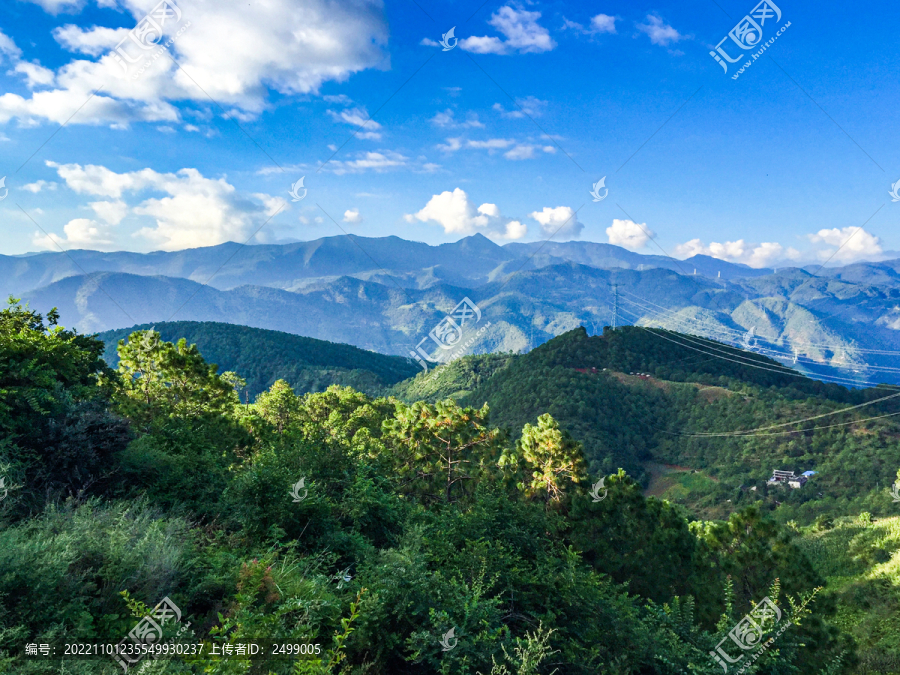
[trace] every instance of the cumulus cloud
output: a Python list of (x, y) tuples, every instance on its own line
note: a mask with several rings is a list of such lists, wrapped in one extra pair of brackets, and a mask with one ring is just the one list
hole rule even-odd
[(570, 207), (561, 206), (556, 208), (544, 207), (541, 212), (534, 211), (528, 215), (538, 222), (544, 235), (549, 236), (558, 235), (562, 237), (578, 238), (585, 226), (578, 221), (576, 212)]
[(657, 15), (652, 14), (648, 14), (646, 19), (647, 23), (641, 24), (636, 24), (636, 28), (648, 36), (653, 44), (663, 46), (667, 46), (674, 42), (682, 41), (686, 37), (681, 34), (674, 28), (664, 22), (662, 18)]
[(22, 186), (23, 189), (33, 193), (38, 193), (45, 189), (48, 190), (56, 190), (57, 187), (57, 183), (50, 181), (39, 180), (35, 182), (27, 184)]
[(884, 257), (882, 243), (879, 237), (857, 227), (823, 229), (813, 234), (807, 234), (806, 239), (813, 245), (809, 250), (802, 252), (793, 247), (786, 247), (777, 242), (748, 243), (743, 238), (734, 241), (705, 243), (696, 238), (675, 247), (675, 255), (685, 258), (697, 255), (705, 255), (758, 268), (771, 267), (783, 260), (797, 261), (804, 260), (812, 260), (848, 263), (860, 260), (877, 260)]
[(541, 12), (531, 12), (524, 10), (519, 10), (507, 5), (494, 13), (488, 23), (505, 36), (505, 41), (493, 36), (471, 37), (459, 41), (459, 46), (466, 51), (482, 54), (537, 53), (553, 50), (557, 46), (546, 29), (536, 22), (541, 16)]
[(363, 219), (360, 214), (358, 209), (354, 208), (345, 211), (343, 218), (343, 222), (352, 224), (356, 224), (361, 223)]
[(525, 236), (528, 227), (519, 221), (504, 217), (497, 205), (488, 203), (476, 207), (463, 190), (456, 188), (453, 192), (447, 191), (432, 197), (423, 209), (414, 214), (408, 214), (403, 217), (408, 223), (433, 221), (442, 226), (446, 234), (470, 235), (479, 232), (495, 239), (517, 240)]
[(795, 257), (799, 254), (793, 249), (786, 249), (780, 244), (776, 242), (765, 242), (758, 244), (748, 243), (741, 239), (724, 243), (712, 242), (708, 245), (703, 244), (700, 239), (694, 239), (675, 247), (675, 255), (686, 259), (695, 255), (705, 255), (720, 259), (743, 264), (756, 268), (769, 267), (773, 261), (786, 257)]
[(606, 229), (606, 233), (610, 244), (617, 245), (632, 251), (636, 251), (644, 248), (649, 241), (655, 237), (655, 233), (644, 224), (638, 224), (631, 220), (614, 219), (611, 226)]
[(81, 249), (108, 250), (114, 245), (114, 240), (110, 233), (109, 228), (90, 219), (81, 218), (72, 220), (63, 227), (64, 237), (59, 237), (52, 234), (35, 234), (33, 241), (34, 245), (45, 250), (62, 250)]
[[(285, 202), (281, 199), (264, 194), (242, 195), (223, 178), (215, 179), (206, 178), (195, 169), (185, 168), (175, 173), (159, 173), (149, 168), (134, 172), (118, 173), (103, 166), (47, 163), (75, 193), (109, 198), (89, 204), (97, 215), (109, 225), (116, 225), (129, 214), (152, 218), (156, 225), (141, 228), (135, 235), (146, 239), (161, 250), (175, 250), (220, 244), (227, 241), (244, 240), (261, 225)], [(73, 241), (96, 241), (98, 247), (110, 239), (109, 230), (93, 221), (79, 219), (64, 228), (70, 245)], [(147, 198), (131, 207), (120, 198), (126, 194), (136, 194), (145, 191), (151, 191), (165, 196)]]
[(55, 28), (53, 32), (53, 37), (59, 44), (72, 53), (78, 53), (96, 57), (109, 51), (111, 45), (115, 46), (131, 32), (126, 28), (111, 28), (96, 26), (87, 29), (71, 24)]
[(616, 17), (600, 13), (592, 18), (590, 24), (593, 33), (616, 33), (616, 29), (615, 25)]
[(0, 54), (6, 55), (16, 61), (21, 55), (21, 50), (16, 46), (14, 41), (0, 30)]
[(847, 227), (840, 229), (823, 229), (814, 234), (806, 235), (812, 244), (826, 244), (829, 248), (824, 249), (818, 248), (816, 255), (819, 260), (828, 260), (844, 262), (849, 262), (862, 259), (879, 257), (883, 252), (880, 238), (859, 227)]
[(582, 24), (564, 18), (564, 22), (563, 29), (573, 29), (579, 32), (590, 35), (607, 33), (608, 34), (614, 34), (617, 32), (615, 27), (616, 17), (601, 13), (591, 18), (589, 27), (585, 28)]
[(111, 225), (117, 225), (125, 218), (128, 213), (128, 206), (123, 200), (116, 200), (114, 201), (101, 201), (91, 202), (89, 205), (100, 219)]
[(26, 81), (26, 85), (30, 90), (40, 86), (48, 86), (54, 83), (55, 77), (55, 73), (51, 70), (43, 67), (36, 63), (20, 61), (15, 65), (14, 72), (24, 75)]
[[(63, 26), (54, 33), (61, 45), (77, 54), (100, 57), (96, 60), (78, 58), (54, 69), (54, 88), (35, 92), (26, 97), (11, 92), (0, 96), (0, 124), (14, 118), (28, 124), (43, 121), (64, 122), (102, 85), (103, 89), (69, 124), (108, 124), (123, 127), (134, 121), (178, 122), (182, 113), (169, 102), (196, 101), (208, 104), (208, 95), (242, 119), (253, 118), (267, 108), (270, 89), (282, 95), (315, 94), (325, 82), (344, 82), (351, 74), (372, 68), (388, 68), (389, 58), (385, 48), (389, 37), (382, 4), (373, 0), (305, 0), (300, 7), (292, 0), (272, 0), (254, 6), (251, 12), (243, 0), (218, 0), (213, 11), (198, 0), (179, 0), (183, 15), (180, 24), (171, 20), (162, 27), (168, 39), (189, 22), (189, 29), (170, 47), (184, 71), (167, 58), (159, 58), (135, 81), (124, 73), (111, 54), (122, 36), (122, 30), (106, 27)], [(145, 0), (121, 0), (120, 5), (138, 22), (154, 4)], [(80, 4), (58, 0), (39, 0), (48, 11), (60, 11)], [(36, 75), (47, 81), (46, 72), (23, 68), (19, 72), (37, 85)], [(0, 49), (14, 58), (15, 45), (0, 39)]]

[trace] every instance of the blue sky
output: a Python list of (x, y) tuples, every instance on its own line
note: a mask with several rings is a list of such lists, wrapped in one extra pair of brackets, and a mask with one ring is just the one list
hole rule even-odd
[[(128, 34), (161, 11), (156, 0), (11, 0), (0, 7), (0, 172), (9, 195), (0, 202), (1, 254), (65, 248), (172, 250), (232, 241), (277, 242), (351, 233), (442, 243), (479, 231), (500, 243), (546, 239), (611, 242), (645, 253), (705, 253), (756, 266), (896, 257), (900, 205), (888, 193), (900, 179), (900, 131), (897, 124), (900, 58), (896, 35), (900, 6), (883, 2), (833, 9), (817, 3), (780, 0), (761, 27), (766, 51), (736, 78), (739, 65), (760, 46), (743, 51), (727, 35), (757, 5), (739, 0), (680, 2), (461, 2), (333, 0), (176, 0), (161, 21), (165, 54), (145, 32), (145, 51)], [(725, 37), (725, 53), (745, 56), (725, 73), (709, 53)], [(117, 44), (127, 59), (151, 57), (146, 65), (115, 63)], [(606, 198), (595, 203), (589, 191), (605, 175)], [(303, 176), (305, 195), (294, 202), (290, 187)], [(455, 34), (446, 52), (439, 43), (452, 26)]]

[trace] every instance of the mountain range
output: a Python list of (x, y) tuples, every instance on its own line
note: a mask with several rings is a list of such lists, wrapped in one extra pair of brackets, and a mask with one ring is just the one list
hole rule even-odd
[(605, 325), (639, 324), (705, 336), (763, 354), (819, 378), (858, 386), (870, 382), (900, 382), (900, 369), (892, 365), (900, 349), (900, 260), (825, 268), (756, 269), (700, 255), (680, 262), (669, 257), (637, 254), (617, 246), (588, 242), (510, 244), (500, 246), (479, 234), (435, 247), (394, 237), (366, 238), (350, 235), (289, 244), (244, 246), (233, 243), (175, 252), (139, 253), (78, 251), (0, 257), (0, 285), (5, 293), (21, 297), (41, 312), (57, 306), (64, 325), (95, 332), (174, 320), (224, 322), (280, 331), (415, 359), (424, 368), (464, 353), (526, 351), (582, 324), (594, 335)]

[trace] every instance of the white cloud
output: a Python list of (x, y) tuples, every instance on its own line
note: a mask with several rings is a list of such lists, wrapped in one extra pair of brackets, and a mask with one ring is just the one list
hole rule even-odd
[(591, 26), (592, 32), (599, 33), (608, 33), (612, 34), (616, 33), (616, 29), (615, 25), (616, 17), (601, 13), (591, 18)]
[(659, 15), (647, 14), (647, 23), (643, 24), (636, 24), (637, 29), (648, 35), (652, 43), (661, 46), (667, 46), (672, 43), (685, 39), (685, 36), (681, 34), (671, 26), (665, 23)]
[[(55, 15), (61, 13), (72, 13), (80, 11), (85, 4), (85, 0), (25, 0), (40, 6), (47, 12)], [(108, 3), (99, 2), (101, 6)]]
[(758, 268), (771, 267), (784, 260), (798, 261), (802, 259), (846, 263), (862, 260), (878, 260), (884, 257), (882, 243), (879, 237), (857, 227), (823, 229), (814, 234), (807, 234), (806, 237), (813, 246), (810, 250), (802, 252), (792, 247), (785, 247), (777, 242), (748, 243), (743, 238), (733, 241), (705, 243), (696, 238), (675, 247), (674, 254), (682, 259), (697, 255), (705, 255)]
[(377, 130), (382, 128), (380, 124), (370, 118), (365, 108), (358, 107), (351, 109), (347, 109), (340, 112), (329, 110), (326, 112), (336, 121), (345, 123), (355, 127), (367, 129), (369, 131), (361, 131), (356, 134), (357, 137), (378, 140), (383, 136)]
[(654, 233), (646, 227), (646, 223), (640, 225), (631, 220), (626, 220), (614, 219), (611, 226), (605, 230), (610, 244), (620, 246), (632, 251), (636, 251), (642, 249), (651, 239), (655, 237)]
[(526, 144), (524, 145), (518, 145), (504, 154), (504, 157), (511, 160), (520, 160), (533, 158), (535, 146)]
[(507, 4), (494, 13), (488, 23), (505, 36), (505, 41), (498, 38), (485, 36), (481, 37), (473, 36), (459, 41), (459, 46), (464, 50), (482, 54), (533, 53), (547, 52), (557, 47), (546, 29), (536, 22), (541, 16), (541, 12), (530, 12), (523, 10), (517, 10)]
[(137, 190), (151, 185), (153, 178), (158, 174), (150, 169), (145, 169), (141, 171), (127, 174), (118, 174), (102, 166), (71, 164), (62, 165), (48, 160), (46, 165), (57, 170), (58, 175), (63, 179), (69, 188), (80, 194), (87, 194), (114, 198), (118, 199), (127, 190)]
[(444, 110), (446, 111), (436, 113), (434, 117), (429, 121), (436, 126), (443, 127), (455, 125), (454, 114), (451, 109)]
[(440, 43), (434, 40), (428, 38), (424, 38), (418, 43), (422, 46), (440, 47), (441, 45)]
[(84, 54), (96, 57), (109, 51), (111, 47), (116, 45), (131, 32), (127, 28), (111, 28), (96, 26), (86, 29), (70, 23), (64, 26), (55, 28), (52, 35), (56, 41), (70, 52)]
[(586, 32), (583, 25), (577, 22), (572, 21), (564, 17), (563, 18), (563, 24), (562, 29), (572, 29), (576, 30), (580, 32)]
[(14, 41), (0, 30), (0, 54), (4, 54), (10, 57), (14, 60), (17, 60), (21, 55), (21, 50), (16, 46)]
[(539, 150), (548, 154), (553, 154), (557, 151), (555, 146), (541, 146), (530, 144), (517, 144), (514, 148), (503, 154), (505, 158), (512, 160), (519, 160), (530, 159), (535, 156), (535, 151)]
[(47, 86), (52, 85), (55, 79), (55, 75), (53, 71), (37, 64), (21, 61), (15, 65), (14, 71), (25, 76), (27, 88), (32, 89), (38, 86)]
[(586, 28), (580, 23), (569, 20), (564, 17), (563, 29), (572, 29), (584, 34), (590, 35), (604, 33), (614, 34), (617, 32), (615, 27), (616, 17), (604, 14), (599, 14), (591, 18), (590, 24), (590, 28)]
[(485, 125), (479, 121), (476, 113), (472, 112), (467, 113), (465, 122), (460, 122), (455, 119), (454, 111), (448, 108), (445, 111), (436, 113), (434, 117), (430, 120), (432, 124), (439, 127), (446, 128), (456, 128), (460, 127), (479, 128), (484, 128)]
[(454, 152), (463, 149), (487, 149), (491, 155), (498, 150), (502, 150), (514, 145), (515, 141), (511, 139), (496, 138), (483, 140), (463, 140), (461, 136), (454, 138), (447, 138), (447, 143), (437, 145), (437, 148), (446, 152)]
[(782, 245), (776, 242), (765, 242), (758, 244), (748, 243), (741, 239), (734, 241), (721, 243), (712, 241), (708, 246), (702, 243), (700, 239), (694, 239), (675, 247), (675, 255), (684, 258), (688, 258), (697, 255), (705, 255), (720, 259), (743, 264), (756, 268), (770, 267), (771, 263), (792, 253), (792, 249), (785, 250)]
[(322, 97), (325, 102), (339, 104), (348, 105), (352, 104), (352, 100), (347, 95), (343, 94), (336, 95), (325, 95)]
[(447, 144), (438, 144), (436, 147), (441, 150), (447, 152), (454, 152), (462, 148), (462, 140), (461, 136), (456, 138), (447, 138)]
[(510, 139), (494, 138), (496, 139), (478, 140), (470, 140), (466, 142), (466, 147), (473, 149), (487, 149), (490, 151), (506, 148), (515, 142)]
[(807, 235), (808, 239), (814, 244), (823, 243), (832, 248), (816, 250), (816, 255), (818, 259), (823, 261), (831, 258), (832, 261), (849, 262), (862, 259), (879, 257), (883, 252), (880, 238), (858, 227), (847, 227), (840, 229), (823, 229), (816, 233)]
[(517, 107), (508, 111), (498, 102), (493, 105), (494, 110), (499, 112), (503, 116), (509, 118), (521, 118), (527, 115), (532, 118), (540, 116), (543, 112), (547, 105), (547, 101), (541, 100), (532, 96), (528, 96), (523, 98), (516, 98), (515, 101)]
[(108, 227), (89, 219), (82, 218), (72, 220), (65, 225), (63, 229), (65, 237), (61, 237), (51, 234), (46, 235), (42, 233), (34, 234), (33, 243), (41, 249), (54, 250), (61, 248), (65, 250), (80, 249), (109, 250), (113, 246), (114, 241)]
[(100, 201), (92, 202), (88, 205), (93, 209), (97, 216), (110, 225), (117, 225), (124, 219), (128, 212), (128, 206), (124, 201), (120, 200), (114, 201)]
[(476, 208), (463, 190), (457, 188), (452, 192), (446, 191), (431, 198), (424, 208), (414, 214), (404, 215), (406, 221), (412, 223), (417, 220), (423, 222), (434, 221), (443, 227), (445, 233), (468, 235), (480, 232), (492, 238), (514, 240), (524, 238), (528, 227), (518, 221), (504, 217), (496, 204), (485, 203)]
[[(395, 151), (384, 149), (376, 151), (355, 152), (351, 154), (352, 159), (340, 160), (334, 158), (328, 159), (327, 156), (316, 164), (300, 163), (292, 165), (285, 165), (280, 168), (268, 164), (257, 171), (259, 175), (279, 174), (283, 172), (296, 173), (305, 173), (309, 171), (320, 171), (332, 173), (338, 175), (363, 173), (367, 171), (381, 172), (392, 169), (406, 168), (413, 171), (427, 170), (426, 157), (422, 156), (411, 162), (409, 157)], [(336, 152), (338, 148), (334, 146), (328, 146), (332, 153)]]
[(353, 224), (357, 224), (362, 222), (363, 218), (361, 217), (358, 209), (354, 208), (345, 211), (343, 218), (343, 222)]
[(537, 221), (540, 225), (544, 235), (549, 236), (558, 235), (562, 237), (578, 238), (585, 226), (578, 221), (576, 212), (570, 207), (561, 206), (556, 208), (544, 207), (541, 212), (534, 211), (528, 215)]
[(328, 171), (340, 175), (351, 173), (360, 173), (371, 170), (379, 172), (388, 169), (408, 166), (409, 158), (399, 153), (385, 150), (377, 152), (373, 151), (358, 154), (356, 159), (345, 161), (333, 159), (320, 168), (324, 171)]
[(36, 182), (24, 185), (22, 189), (26, 190), (33, 193), (38, 193), (45, 189), (50, 190), (57, 190), (57, 183), (50, 181), (38, 180)]
[[(106, 124), (124, 126), (135, 121), (178, 122), (181, 114), (171, 101), (198, 101), (207, 106), (210, 97), (241, 119), (253, 118), (267, 108), (270, 89), (282, 95), (315, 94), (324, 83), (346, 81), (351, 74), (372, 68), (388, 68), (389, 58), (386, 49), (388, 31), (382, 4), (374, 0), (305, 0), (300, 6), (293, 0), (273, 0), (255, 5), (249, 12), (245, 0), (216, 0), (214, 11), (197, 0), (179, 0), (183, 15), (182, 23), (168, 22), (164, 27), (167, 39), (190, 21), (188, 30), (170, 47), (184, 70), (178, 69), (169, 58), (159, 58), (135, 81), (122, 72), (110, 53), (120, 38), (120, 31), (105, 27), (86, 29), (65, 26), (55, 33), (60, 43), (78, 53), (101, 55), (99, 60), (76, 59), (55, 70), (57, 89), (34, 93), (28, 98), (10, 92), (0, 96), (0, 124), (14, 117), (26, 123), (46, 120), (63, 123), (101, 86), (105, 87), (69, 124)], [(120, 0), (121, 4), (138, 22), (155, 3), (144, 0)], [(39, 0), (50, 11), (59, 11), (75, 4), (56, 0)], [(0, 48), (9, 53), (9, 41), (0, 39)]]
[[(197, 169), (186, 168), (174, 173), (161, 174), (151, 169), (119, 174), (103, 166), (70, 164), (64, 165), (48, 162), (48, 166), (55, 168), (68, 187), (78, 193), (111, 198), (115, 201), (92, 202), (90, 206), (99, 217), (111, 224), (119, 222), (129, 213), (155, 219), (155, 227), (143, 227), (134, 236), (145, 238), (162, 250), (176, 250), (219, 244), (228, 241), (244, 240), (270, 217), (283, 203), (282, 199), (263, 194), (242, 195), (223, 178), (213, 179), (203, 177)], [(99, 240), (105, 240), (104, 230), (93, 222), (80, 219), (69, 240), (74, 236), (94, 236)], [(134, 194), (150, 189), (166, 196), (148, 198), (129, 209), (120, 198), (126, 193)]]

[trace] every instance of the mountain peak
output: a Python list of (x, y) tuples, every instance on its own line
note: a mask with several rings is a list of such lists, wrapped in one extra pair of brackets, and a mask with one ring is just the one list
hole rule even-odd
[(440, 245), (440, 248), (453, 249), (468, 254), (504, 259), (508, 256), (508, 252), (502, 247), (480, 233), (475, 234), (465, 237), (453, 243)]

